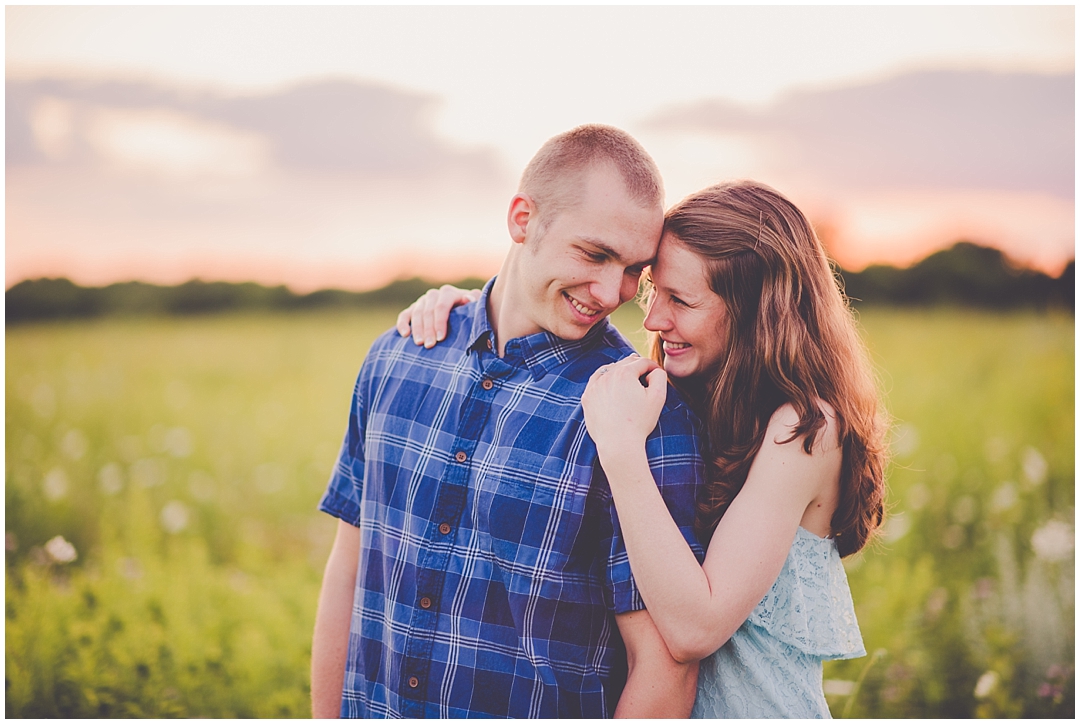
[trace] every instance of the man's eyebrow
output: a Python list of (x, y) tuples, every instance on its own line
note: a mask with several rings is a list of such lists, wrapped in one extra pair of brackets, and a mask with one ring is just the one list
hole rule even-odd
[[(617, 251), (601, 240), (593, 237), (579, 237), (580, 241), (590, 244), (609, 256), (617, 262), (625, 265), (626, 261)], [(649, 266), (655, 261), (655, 257), (632, 264), (635, 266)]]

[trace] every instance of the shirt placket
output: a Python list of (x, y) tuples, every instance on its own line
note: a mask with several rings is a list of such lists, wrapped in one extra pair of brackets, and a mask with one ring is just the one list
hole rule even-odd
[(509, 373), (509, 368), (496, 357), (481, 354), (482, 369), (485, 355), (488, 363), (479, 380), (472, 383), (469, 393), (463, 403), (455, 438), (450, 449), (451, 456), (441, 480), (432, 513), (418, 558), (416, 595), (401, 674), (402, 715), (412, 718), (424, 718), (429, 682), (431, 656), (445, 579), (468, 493), (468, 480), (473, 457), (499, 387), (495, 378)]

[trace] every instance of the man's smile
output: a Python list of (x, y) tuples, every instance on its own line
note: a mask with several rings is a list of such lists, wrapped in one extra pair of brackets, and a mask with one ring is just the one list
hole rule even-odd
[(600, 314), (601, 309), (593, 309), (585, 305), (564, 291), (563, 294), (569, 302), (573, 308), (586, 317), (591, 318), (595, 317)]

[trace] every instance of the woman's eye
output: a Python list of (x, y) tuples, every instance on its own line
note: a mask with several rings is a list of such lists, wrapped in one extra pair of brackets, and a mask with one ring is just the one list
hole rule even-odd
[(671, 295), (671, 299), (673, 303), (679, 306), (689, 306), (684, 301), (677, 297)]

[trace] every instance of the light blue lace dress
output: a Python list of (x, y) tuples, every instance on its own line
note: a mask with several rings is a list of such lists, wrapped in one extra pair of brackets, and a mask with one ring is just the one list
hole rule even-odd
[(784, 566), (771, 589), (727, 643), (701, 662), (696, 700), (691, 717), (698, 718), (831, 718), (822, 687), (822, 664), (823, 660), (853, 658), (866, 655), (855, 614), (846, 574), (833, 540), (819, 537), (800, 527)]

